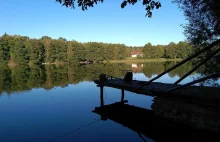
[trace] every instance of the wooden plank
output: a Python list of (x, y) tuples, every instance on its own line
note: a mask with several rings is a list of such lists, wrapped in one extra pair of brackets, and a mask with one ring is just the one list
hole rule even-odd
[(173, 88), (180, 87), (183, 85), (178, 85), (165, 83), (153, 82), (150, 84), (138, 90), (136, 90), (136, 87), (144, 83), (144, 81), (141, 81), (133, 80), (129, 83), (124, 81), (121, 79), (114, 79), (103, 82), (96, 80), (94, 81), (96, 84), (114, 88), (118, 89), (122, 89), (126, 91), (128, 91), (139, 94), (153, 96), (173, 96), (186, 97), (202, 99), (216, 99), (218, 102), (220, 99), (220, 88), (210, 87), (190, 86), (177, 90), (175, 90), (171, 92), (165, 93), (165, 91), (170, 89)]

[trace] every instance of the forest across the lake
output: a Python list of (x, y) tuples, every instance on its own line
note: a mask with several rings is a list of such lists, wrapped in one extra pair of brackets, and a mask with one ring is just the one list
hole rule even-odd
[(172, 42), (167, 45), (153, 45), (150, 43), (148, 43), (144, 46), (140, 46), (136, 47), (132, 46), (127, 46), (124, 44), (102, 43), (100, 42), (89, 42), (83, 43), (73, 40), (69, 41), (63, 38), (55, 39), (50, 38), (52, 37), (44, 36), (38, 39), (32, 39), (26, 36), (12, 35), (5, 34), (0, 37), (0, 64), (9, 64), (10, 66), (19, 65), (23, 65), (28, 64), (30, 65), (46, 63), (53, 63), (57, 64), (62, 63), (71, 63), (76, 62), (80, 59), (83, 59), (99, 61), (122, 60), (126, 60), (134, 55), (136, 59), (161, 59), (159, 58), (168, 59), (182, 59), (187, 57), (192, 51), (192, 46), (186, 42), (182, 42), (176, 43)]

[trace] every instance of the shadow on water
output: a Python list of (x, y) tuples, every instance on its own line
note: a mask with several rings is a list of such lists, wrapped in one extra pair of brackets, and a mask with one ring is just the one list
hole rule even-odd
[(189, 101), (178, 98), (172, 97), (155, 97), (152, 106), (151, 105), (152, 110), (150, 110), (132, 105), (126, 104), (129, 101), (123, 100), (124, 96), (122, 93), (122, 98), (120, 102), (104, 105), (102, 99), (104, 98), (102, 94), (100, 94), (100, 98), (101, 102), (100, 107), (96, 107), (92, 112), (93, 112), (99, 115), (103, 121), (108, 120), (108, 119), (125, 127), (133, 131), (138, 134), (140, 138), (145, 142), (147, 141), (145, 137), (154, 141), (159, 142), (167, 142), (165, 141), (174, 142), (184, 142), (188, 141), (197, 142), (209, 142), (207, 141), (215, 142), (219, 142), (220, 126), (220, 108), (208, 107), (202, 103), (197, 102), (196, 104)]

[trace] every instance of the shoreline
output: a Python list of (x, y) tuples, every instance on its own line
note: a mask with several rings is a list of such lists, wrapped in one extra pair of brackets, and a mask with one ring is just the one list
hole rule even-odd
[[(168, 62), (175, 61), (179, 61), (183, 60), (179, 58), (177, 59), (170, 59), (161, 58), (157, 59), (131, 59), (115, 60), (106, 60), (101, 63), (140, 63), (155, 62)], [(62, 65), (75, 63), (77, 62), (54, 62), (50, 63), (46, 62), (45, 63), (41, 63), (41, 65)], [(8, 65), (10, 67), (11, 67), (20, 66), (14, 63), (7, 63), (9, 64), (5, 64)], [(26, 64), (30, 66), (32, 64)], [(96, 62), (94, 63), (98, 63), (100, 62)]]
[(166, 62), (169, 61), (167, 62), (172, 61), (181, 61), (182, 59), (177, 58), (179, 59), (170, 59), (160, 58), (158, 59), (128, 59), (118, 60), (114, 60), (104, 61), (104, 63), (137, 63), (152, 62)]

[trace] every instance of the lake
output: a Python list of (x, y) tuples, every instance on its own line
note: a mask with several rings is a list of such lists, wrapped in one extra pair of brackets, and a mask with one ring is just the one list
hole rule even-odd
[[(104, 73), (111, 76), (124, 78), (123, 77), (125, 73), (123, 70), (133, 70), (133, 79), (146, 81), (154, 77), (166, 69), (174, 65), (174, 62), (159, 62), (161, 63), (151, 62), (153, 63), (137, 64), (104, 64), (78, 65), (56, 65), (34, 66), (30, 67), (26, 66), (21, 66), (12, 68), (6, 67), (1, 67), (0, 74), (0, 110), (1, 114), (0, 121), (0, 142), (74, 142), (72, 141), (80, 142), (110, 142), (115, 141), (138, 142), (143, 142), (144, 140), (148, 142), (154, 142), (157, 138), (144, 135), (143, 137), (127, 127), (110, 119), (105, 120), (101, 120), (101, 116), (91, 111), (100, 106), (100, 90), (93, 81), (94, 79), (98, 79), (100, 73)], [(155, 98), (148, 96), (133, 94), (135, 93), (125, 92), (125, 100), (128, 100), (129, 105), (144, 109), (151, 111), (156, 107), (151, 104), (156, 102)], [(191, 65), (187, 64), (165, 75), (156, 81), (168, 83), (173, 83), (191, 69), (193, 69)], [(121, 100), (121, 91), (115, 89), (104, 87), (104, 104), (111, 104)], [(192, 81), (197, 75), (193, 74), (180, 83), (184, 83)], [(168, 138), (174, 137), (172, 133)]]

